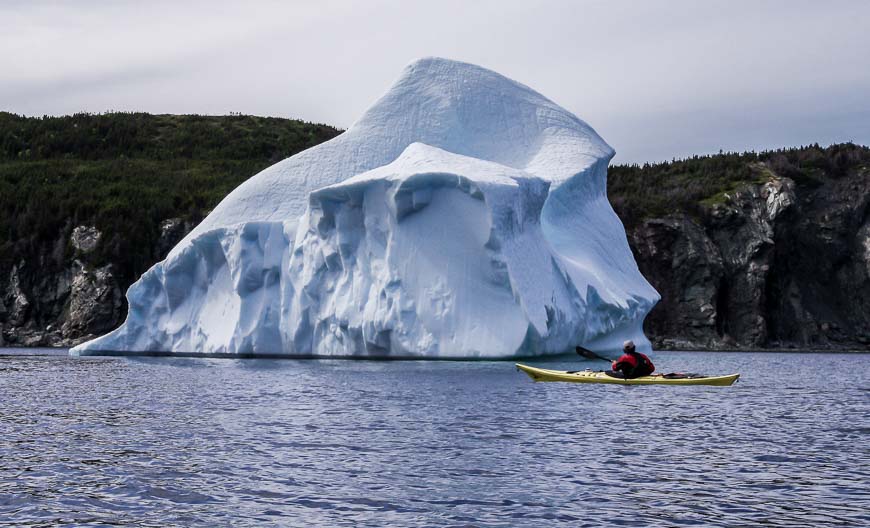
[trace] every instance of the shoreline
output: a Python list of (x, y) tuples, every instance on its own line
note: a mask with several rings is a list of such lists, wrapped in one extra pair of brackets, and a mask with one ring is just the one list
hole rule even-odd
[[(263, 359), (286, 360), (346, 360), (369, 361), (428, 361), (509, 362), (519, 360), (556, 361), (577, 357), (574, 353), (540, 356), (521, 356), (506, 358), (477, 358), (473, 357), (461, 358), (401, 356), (322, 356), (295, 354), (245, 353), (244, 354), (150, 351), (144, 352), (104, 351), (99, 354), (90, 354), (75, 356), (69, 354), (70, 347), (19, 347), (1, 346), (0, 357), (35, 356), (102, 357), (136, 357), (226, 359)], [(653, 350), (653, 353), (726, 353), (741, 354), (745, 353), (764, 354), (823, 354), (827, 355), (846, 354), (852, 355), (870, 354), (870, 350), (842, 349), (802, 349), (759, 348), (755, 349), (665, 349)]]

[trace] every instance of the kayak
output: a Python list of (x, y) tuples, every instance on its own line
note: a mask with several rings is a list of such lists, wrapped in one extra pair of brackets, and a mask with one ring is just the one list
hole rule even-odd
[(524, 372), (535, 381), (551, 381), (629, 385), (693, 385), (730, 386), (739, 378), (739, 374), (735, 374), (720, 376), (704, 376), (690, 375), (686, 377), (672, 377), (675, 375), (652, 375), (629, 379), (616, 378), (608, 375), (604, 372), (587, 370), (581, 371), (563, 371), (543, 369), (517, 363), (516, 367)]

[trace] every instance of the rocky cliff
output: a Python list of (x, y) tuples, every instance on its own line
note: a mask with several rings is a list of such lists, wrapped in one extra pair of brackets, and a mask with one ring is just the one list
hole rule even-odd
[(843, 172), (815, 170), (810, 178), (773, 157), (767, 161), (750, 163), (754, 180), (707, 200), (691, 212), (679, 210), (663, 216), (643, 219), (628, 227), (628, 236), (641, 270), (663, 297), (647, 319), (645, 329), (657, 348), (678, 349), (756, 349), (760, 348), (841, 349), (870, 349), (870, 220), (867, 207), (870, 200), (870, 163), (857, 158)]
[[(52, 246), (53, 251), (39, 255), (37, 259), (20, 259), (2, 272), (0, 282), (0, 346), (71, 346), (103, 334), (115, 328), (124, 320), (126, 305), (123, 295), (128, 286), (115, 263), (102, 264), (94, 255), (103, 240), (102, 232), (92, 226), (77, 226), (62, 231)], [(175, 218), (160, 223), (160, 238), (151, 250), (156, 262), (165, 257), (166, 253), (194, 227), (191, 223)]]

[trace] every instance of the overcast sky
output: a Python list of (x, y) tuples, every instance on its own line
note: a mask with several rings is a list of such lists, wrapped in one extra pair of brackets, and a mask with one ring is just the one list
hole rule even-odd
[(290, 117), (348, 127), (386, 90), (405, 64), (418, 57), (436, 55), (480, 64), (530, 86), (588, 121), (616, 150), (618, 162), (644, 162), (711, 152), (850, 141), (870, 143), (870, 1), (565, 1), (310, 1), (306, 2), (132, 1), (85, 1), (51, 2), (4, 0), (0, 3), (0, 110), (30, 115), (117, 110), (159, 113), (246, 114)]

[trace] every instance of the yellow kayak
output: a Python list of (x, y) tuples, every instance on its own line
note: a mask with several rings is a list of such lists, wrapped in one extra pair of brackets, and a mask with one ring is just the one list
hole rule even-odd
[(730, 386), (739, 378), (739, 374), (734, 374), (722, 376), (704, 377), (668, 377), (661, 375), (653, 375), (630, 379), (622, 379), (609, 376), (603, 372), (587, 370), (581, 371), (561, 371), (537, 368), (517, 363), (516, 367), (524, 372), (535, 381), (554, 381), (584, 383), (595, 383), (629, 385), (695, 385)]

